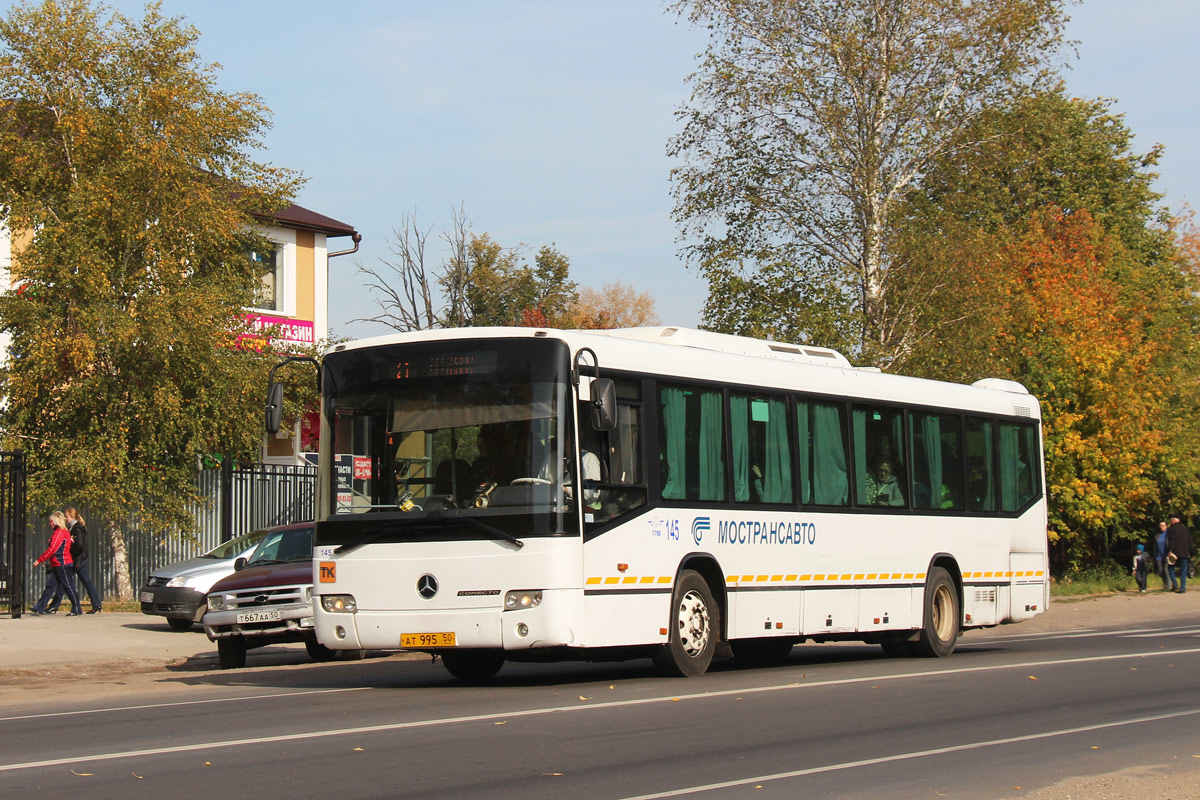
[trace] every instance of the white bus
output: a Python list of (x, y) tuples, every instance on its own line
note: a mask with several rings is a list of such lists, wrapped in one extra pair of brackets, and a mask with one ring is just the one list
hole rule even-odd
[(832, 350), (669, 327), (598, 331), (481, 328), (414, 332), (337, 345), (324, 355), (314, 583), (316, 631), (320, 642), (334, 649), (406, 649), (439, 654), (451, 674), (468, 681), (489, 680), (506, 661), (651, 658), (665, 675), (702, 675), (715, 655), (762, 661), (782, 659), (797, 642), (856, 640), (879, 644), (888, 654), (950, 655), (962, 630), (1019, 621), (1045, 610), (1049, 597), (1044, 479), (1038, 402), (1019, 383), (989, 378), (970, 386), (896, 376), (856, 367)]

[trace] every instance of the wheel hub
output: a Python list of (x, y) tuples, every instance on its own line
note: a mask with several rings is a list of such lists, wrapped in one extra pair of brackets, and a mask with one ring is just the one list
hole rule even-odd
[(681, 600), (678, 617), (679, 641), (686, 654), (693, 658), (701, 656), (707, 646), (710, 634), (710, 619), (709, 612), (702, 597), (696, 591), (690, 591)]

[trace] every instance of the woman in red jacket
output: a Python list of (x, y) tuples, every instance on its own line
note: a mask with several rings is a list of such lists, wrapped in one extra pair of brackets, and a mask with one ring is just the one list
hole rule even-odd
[(48, 560), (52, 571), (43, 594), (32, 610), (33, 614), (45, 614), (46, 604), (53, 594), (57, 585), (64, 586), (72, 605), (71, 615), (79, 615), (83, 613), (79, 598), (73, 585), (67, 578), (66, 567), (73, 563), (70, 553), (71, 537), (65, 525), (65, 516), (60, 512), (55, 511), (49, 515), (48, 520), (53, 529), (48, 548), (35, 562), (38, 566)]

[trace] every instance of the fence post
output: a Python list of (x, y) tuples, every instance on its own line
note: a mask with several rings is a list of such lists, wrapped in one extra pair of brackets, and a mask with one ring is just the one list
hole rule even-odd
[(220, 542), (230, 541), (233, 537), (233, 499), (232, 495), (233, 479), (233, 466), (230, 458), (226, 457), (221, 460), (221, 477), (219, 487), (220, 527)]

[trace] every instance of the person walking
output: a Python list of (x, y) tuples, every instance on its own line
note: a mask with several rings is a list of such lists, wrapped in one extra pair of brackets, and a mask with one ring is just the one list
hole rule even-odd
[[(49, 561), (54, 580), (59, 585), (65, 587), (66, 593), (72, 604), (70, 615), (79, 615), (83, 613), (79, 598), (72, 584), (67, 577), (66, 568), (72, 564), (70, 552), (71, 537), (65, 526), (65, 516), (60, 512), (54, 511), (47, 517), (53, 531), (47, 549), (36, 561), (36, 566)], [(45, 613), (46, 605), (57, 586), (48, 578), (46, 587), (41, 597), (32, 609), (32, 613), (39, 615)]]
[(1164, 521), (1159, 521), (1159, 531), (1155, 535), (1155, 556), (1157, 572), (1163, 583), (1163, 591), (1167, 590), (1168, 586), (1175, 588), (1175, 581), (1173, 573), (1168, 584), (1168, 566), (1166, 562), (1167, 550), (1167, 537), (1168, 523)]
[[(1172, 572), (1171, 579), (1174, 586), (1175, 580), (1173, 572), (1177, 567), (1179, 571), (1178, 589), (1172, 589), (1178, 593), (1185, 593), (1188, 568), (1191, 557), (1192, 541), (1191, 531), (1182, 523), (1178, 515), (1173, 515), (1167, 532), (1168, 546), (1168, 570)], [(1176, 562), (1172, 565), (1170, 561), (1173, 556)]]
[(1139, 593), (1145, 593), (1146, 591), (1148, 569), (1150, 560), (1143, 544), (1138, 544), (1136, 553), (1133, 560), (1133, 574), (1139, 588)]
[(72, 541), (70, 549), (73, 573), (68, 575), (71, 585), (75, 588), (75, 577), (78, 577), (80, 583), (87, 591), (91, 606), (88, 614), (96, 614), (102, 611), (101, 597), (90, 576), (89, 559), (87, 548), (87, 531), (84, 519), (76, 507), (69, 507), (64, 510), (64, 515)]

